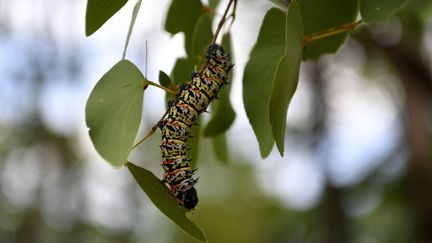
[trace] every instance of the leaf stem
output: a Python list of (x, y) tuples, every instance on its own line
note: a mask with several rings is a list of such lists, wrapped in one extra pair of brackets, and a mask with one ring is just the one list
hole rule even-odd
[(314, 33), (304, 36), (303, 41), (303, 46), (305, 46), (309, 43), (318, 40), (341, 33), (349, 31), (353, 29), (361, 23), (362, 23), (362, 20), (358, 20), (358, 21), (342, 25), (342, 26), (335, 27), (327, 29)]
[(178, 93), (178, 92), (165, 87), (158, 84), (154, 82), (147, 80), (144, 81), (144, 86), (149, 85), (157, 87), (163, 90), (172, 95), (176, 96)]
[(218, 24), (216, 31), (214, 35), (211, 43), (213, 44), (215, 43), (221, 29), (227, 19), (227, 17), (226, 17), (231, 6), (234, 1), (234, 7), (233, 12), (231, 15), (233, 18), (234, 20), (235, 16), (235, 12), (237, 4), (237, 0), (230, 0), (221, 19)]

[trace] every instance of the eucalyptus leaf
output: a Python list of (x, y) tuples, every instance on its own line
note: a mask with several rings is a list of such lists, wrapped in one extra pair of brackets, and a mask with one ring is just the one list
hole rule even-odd
[(275, 79), (273, 86), (273, 91), (270, 100), (270, 121), (274, 137), (281, 156), (283, 156), (287, 114), (288, 107), (297, 87), (303, 48), (303, 22), (299, 7), (296, 2), (292, 2), (289, 7), (287, 16), (286, 29), (286, 44), (285, 55), (278, 66)]
[(400, 10), (407, 1), (408, 0), (360, 0), (360, 12), (363, 20), (368, 23), (376, 21), (380, 21), (385, 20), (396, 13), (399, 9)]
[(87, 0), (86, 17), (86, 21), (85, 25), (86, 29), (86, 36), (90, 35), (97, 31), (101, 26), (117, 12), (127, 3), (127, 0)]
[(173, 69), (172, 74), (173, 80), (175, 84), (180, 84), (191, 80), (191, 75), (194, 70), (195, 64), (194, 62), (188, 59), (184, 58), (178, 58), (176, 62)]
[(164, 71), (160, 70), (159, 73), (158, 79), (160, 84), (163, 86), (167, 88), (171, 86), (172, 84), (172, 80), (170, 78)]
[(133, 10), (130, 23), (128, 32), (122, 56), (122, 59), (125, 59), (127, 48), (129, 43), (130, 37), (132, 33), (133, 29), (141, 4), (142, 1), (140, 0), (138, 0), (135, 5), (133, 9)]
[(192, 41), (194, 29), (196, 23), (203, 12), (203, 8), (202, 4), (200, 0), (172, 0), (171, 4), (168, 11), (165, 24), (165, 30), (166, 30), (173, 35), (182, 31), (185, 35), (185, 48), (188, 55), (190, 55), (192, 50)]
[(228, 145), (227, 141), (226, 134), (221, 134), (215, 137), (212, 137), (212, 143), (216, 158), (223, 164), (227, 165), (228, 163)]
[(128, 162), (126, 165), (136, 181), (149, 198), (157, 208), (177, 225), (191, 237), (202, 242), (208, 242), (205, 235), (200, 228), (199, 228), (192, 222), (186, 217), (186, 209), (177, 205), (175, 198), (169, 194), (167, 189), (155, 175), (149, 171), (145, 169)]
[(190, 57), (192, 57), (195, 63), (199, 66), (204, 61), (207, 48), (211, 42), (213, 35), (211, 27), (212, 23), (212, 15), (209, 13), (203, 13), (198, 20), (195, 26), (192, 39), (192, 51)]
[(276, 5), (283, 8), (283, 9), (287, 9), (289, 4), (290, 4), (291, 1), (289, 0), (269, 0), (272, 2)]
[(86, 121), (91, 139), (98, 153), (106, 160), (113, 165), (118, 167), (123, 165), (126, 161), (132, 147), (140, 125), (143, 100), (143, 82), (145, 79), (141, 72), (134, 64), (127, 60), (122, 60), (112, 67), (98, 82), (91, 93), (86, 105)]
[(209, 0), (209, 4), (210, 8), (215, 9), (216, 9), (220, 2), (220, 0)]
[[(304, 34), (307, 35), (354, 22), (358, 13), (358, 5), (357, 0), (327, 0), (323, 1), (309, 0), (302, 0), (298, 2), (304, 22)], [(312, 59), (317, 59), (322, 55), (336, 52), (342, 45), (345, 41), (349, 33), (345, 32), (315, 41), (309, 43), (304, 47), (303, 60)]]
[(258, 140), (261, 154), (262, 157), (267, 157), (271, 151), (275, 141), (273, 135), (270, 123), (269, 110), (269, 103), (273, 88), (273, 82), (276, 76), (276, 71), (279, 64), (285, 53), (285, 36), (286, 14), (281, 10), (277, 8), (272, 8), (266, 13), (260, 29), (257, 41), (251, 52), (249, 60), (246, 65), (244, 72), (243, 83), (243, 99), (245, 108), (249, 121)]

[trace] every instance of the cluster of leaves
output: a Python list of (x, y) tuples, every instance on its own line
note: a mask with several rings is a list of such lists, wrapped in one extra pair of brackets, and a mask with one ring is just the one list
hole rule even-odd
[[(262, 157), (268, 157), (275, 143), (281, 155), (283, 155), (287, 112), (288, 107), (297, 87), (300, 65), (302, 60), (315, 60), (325, 54), (336, 52), (345, 41), (360, 12), (361, 20), (367, 23), (384, 20), (396, 13), (407, 0), (328, 0), (324, 1), (312, 0), (291, 1), (271, 0), (282, 8), (271, 8), (266, 14), (262, 23), (257, 42), (252, 50), (249, 60), (244, 70), (243, 87), (243, 99), (246, 112), (258, 141)], [(320, 36), (327, 38), (318, 38), (312, 42), (307, 42), (310, 38)], [(340, 28), (346, 26), (346, 29)]]
[[(268, 10), (263, 20), (257, 40), (244, 71), (243, 86), (243, 98), (246, 112), (258, 141), (262, 157), (268, 156), (276, 142), (279, 151), (283, 156), (287, 111), (291, 100), (296, 90), (302, 60), (317, 59), (324, 54), (336, 52), (347, 38), (349, 29), (339, 31), (341, 26), (354, 23), (360, 10), (362, 20), (367, 23), (383, 20), (393, 15), (407, 0), (306, 0), (292, 1), (272, 0), (280, 6)], [(86, 104), (86, 120), (92, 142), (100, 155), (115, 167), (126, 165), (137, 182), (155, 205), (169, 218), (191, 236), (200, 241), (207, 241), (204, 233), (194, 224), (186, 218), (184, 209), (177, 206), (174, 198), (170, 196), (158, 178), (149, 171), (133, 164), (127, 160), (134, 144), (142, 117), (143, 96), (147, 86), (151, 83), (133, 63), (125, 59), (126, 51), (131, 33), (142, 1), (138, 0), (134, 7), (122, 59), (116, 64), (97, 82)], [(186, 56), (178, 59), (170, 76), (160, 70), (159, 83), (168, 89), (177, 89), (179, 85), (189, 80), (191, 72), (204, 61), (206, 48), (213, 36), (211, 27), (214, 17), (214, 13), (219, 1), (209, 1), (209, 6), (204, 6), (200, 0), (173, 0), (167, 14), (165, 28), (171, 34), (184, 33)], [(190, 143), (193, 148), (191, 156), (196, 162), (200, 133), (212, 138), (216, 154), (221, 161), (227, 161), (227, 150), (225, 132), (231, 125), (236, 117), (229, 100), (230, 86), (226, 86), (220, 94), (221, 100), (212, 104), (212, 116), (205, 128), (195, 127), (194, 136)], [(86, 36), (91, 35), (126, 4), (127, 0), (88, 0), (86, 18)], [(229, 34), (223, 40), (225, 48), (232, 54)], [(304, 41), (313, 39), (313, 42)]]

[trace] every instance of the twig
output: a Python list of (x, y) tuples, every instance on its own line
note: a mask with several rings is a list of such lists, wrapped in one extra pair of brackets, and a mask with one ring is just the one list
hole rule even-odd
[[(214, 35), (211, 43), (213, 44), (215, 43), (220, 31), (226, 20), (226, 17), (231, 6), (233, 2), (235, 2), (234, 9), (235, 11), (237, 0), (230, 0), (221, 19), (218, 24), (216, 31)], [(234, 11), (233, 13), (233, 17), (235, 15)]]
[(178, 93), (178, 92), (165, 87), (158, 84), (154, 82), (147, 80), (144, 82), (144, 86), (147, 85), (149, 85), (157, 87), (163, 90), (172, 95), (176, 96)]

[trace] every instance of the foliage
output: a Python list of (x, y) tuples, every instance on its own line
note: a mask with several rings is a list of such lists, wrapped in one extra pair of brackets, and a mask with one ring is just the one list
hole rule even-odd
[[(327, 1), (311, 0), (292, 1), (288, 6), (287, 1), (277, 1), (280, 8), (270, 8), (263, 19), (258, 38), (245, 68), (243, 80), (243, 99), (246, 112), (258, 141), (262, 157), (268, 156), (275, 144), (283, 156), (286, 125), (286, 116), (290, 101), (295, 93), (299, 75), (301, 60), (317, 59), (326, 54), (336, 52), (348, 37), (350, 31), (361, 22), (354, 22), (357, 17), (359, 5), (362, 19), (368, 23), (387, 19), (403, 6), (404, 0), (383, 1), (359, 0), (331, 0)], [(165, 201), (160, 182), (145, 170), (127, 162), (141, 119), (142, 102), (144, 90), (148, 85), (152, 85), (133, 64), (126, 60), (122, 60), (106, 73), (96, 85), (88, 100), (86, 110), (86, 119), (92, 141), (96, 149), (102, 157), (115, 166), (127, 165), (136, 180), (157, 207), (178, 225), (196, 239), (205, 241), (204, 234), (181, 213), (177, 213), (179, 208), (172, 202)], [(204, 59), (204, 49), (213, 39), (212, 23), (215, 18), (214, 9), (219, 1), (210, 1), (210, 6), (204, 6), (200, 0), (173, 0), (166, 16), (165, 30), (173, 35), (182, 32), (185, 36), (185, 48), (187, 55), (177, 60), (171, 75), (160, 72), (159, 81), (165, 88), (176, 88), (189, 79), (191, 71), (200, 66)], [(206, 136), (218, 136), (213, 139), (221, 161), (226, 161), (226, 142), (224, 134), (234, 121), (235, 115), (229, 100), (230, 89), (226, 88), (221, 94), (222, 102), (213, 104), (213, 117), (207, 125), (195, 126), (192, 157), (197, 158), (200, 130), (203, 129)], [(89, 0), (87, 5), (86, 24), (86, 35), (90, 35), (97, 30), (128, 1), (105, 1)], [(142, 2), (138, 0), (134, 8), (123, 54), (124, 59), (135, 20)], [(228, 32), (224, 39), (225, 47), (231, 48)]]

